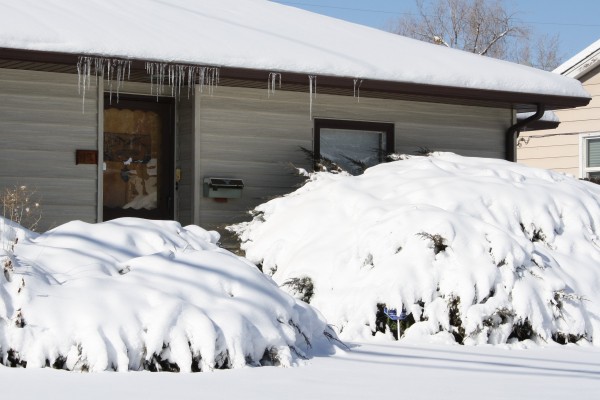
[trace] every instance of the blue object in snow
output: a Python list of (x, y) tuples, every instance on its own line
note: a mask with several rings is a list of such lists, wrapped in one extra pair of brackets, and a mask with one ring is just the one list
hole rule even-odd
[(404, 309), (398, 314), (396, 309), (392, 309), (384, 308), (384, 314), (386, 314), (391, 320), (396, 321), (401, 320), (405, 320), (407, 316), (405, 311)]

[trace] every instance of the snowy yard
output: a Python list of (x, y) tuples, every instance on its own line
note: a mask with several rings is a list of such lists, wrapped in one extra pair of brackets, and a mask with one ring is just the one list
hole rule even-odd
[[(217, 247), (218, 235), (196, 226), (183, 227), (174, 221), (152, 221), (128, 218), (91, 225), (75, 220), (38, 236), (5, 219), (0, 219), (0, 260), (5, 269), (0, 278), (0, 374), (3, 397), (38, 398), (51, 393), (60, 399), (199, 398), (369, 399), (384, 395), (401, 398), (506, 399), (595, 399), (600, 388), (600, 270), (600, 186), (559, 174), (498, 160), (469, 158), (438, 152), (428, 157), (409, 157), (369, 169), (362, 175), (318, 173), (296, 192), (261, 205), (254, 221), (235, 227), (242, 236), (249, 260)], [(399, 342), (376, 314), (379, 304), (406, 309), (409, 318)], [(302, 287), (286, 284), (290, 279), (310, 277)], [(348, 341), (349, 349), (336, 345), (335, 334)], [(142, 370), (182, 371), (154, 374)], [(43, 366), (93, 373), (69, 372)], [(311, 301), (308, 305), (292, 295)], [(250, 260), (262, 266), (263, 274)]]
[(203, 398), (222, 399), (284, 399), (289, 400), (374, 399), (384, 394), (396, 399), (436, 399), (487, 400), (502, 399), (587, 400), (597, 399), (600, 388), (600, 350), (592, 347), (560, 346), (522, 350), (483, 346), (408, 345), (402, 344), (371, 343), (355, 347), (349, 352), (310, 360), (306, 366), (295, 368), (250, 368), (194, 374), (151, 373), (147, 372), (107, 373), (73, 373), (48, 369), (13, 369), (0, 366), (0, 377), (3, 398), (37, 399), (46, 398), (102, 400), (111, 399), (142, 399), (146, 400), (172, 398), (178, 400)]

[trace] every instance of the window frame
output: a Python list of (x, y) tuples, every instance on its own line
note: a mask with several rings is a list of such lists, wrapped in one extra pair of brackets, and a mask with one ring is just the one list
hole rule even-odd
[(313, 159), (313, 169), (317, 170), (317, 164), (321, 156), (321, 146), (320, 142), (321, 138), (320, 129), (331, 129), (383, 132), (385, 136), (385, 155), (392, 154), (395, 150), (395, 127), (394, 123), (384, 122), (359, 121), (353, 120), (325, 119), (319, 119), (315, 118), (314, 122)]
[(582, 134), (578, 137), (580, 137), (580, 178), (584, 179), (589, 178), (588, 173), (600, 173), (600, 166), (596, 167), (588, 167), (588, 142), (591, 140), (600, 140), (600, 132), (593, 132), (591, 133)]

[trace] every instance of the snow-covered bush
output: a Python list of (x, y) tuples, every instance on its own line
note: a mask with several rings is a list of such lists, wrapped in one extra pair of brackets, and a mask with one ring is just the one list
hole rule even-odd
[(314, 286), (311, 301), (339, 331), (342, 338), (353, 339), (368, 337), (377, 331), (378, 307), (405, 308), (409, 316), (404, 339), (454, 341), (467, 344), (490, 343), (494, 344), (525, 340), (567, 342), (586, 340), (600, 345), (600, 187), (565, 175), (500, 160), (462, 157), (451, 153), (433, 153), (428, 157), (404, 156), (395, 161), (370, 168), (361, 176), (320, 172), (312, 174), (305, 185), (289, 195), (269, 201), (256, 208), (254, 221), (230, 227), (240, 236), (247, 258), (259, 264), (281, 285), (293, 279), (309, 276)]
[(97, 224), (73, 221), (40, 235), (30, 232), (7, 220), (0, 218), (1, 236), (10, 229), (19, 235), (18, 244), (0, 253), (0, 261), (11, 260), (11, 272), (0, 278), (0, 362), (6, 366), (49, 367), (89, 371), (111, 370), (194, 371), (264, 365), (293, 365), (314, 354), (332, 351), (330, 339), (335, 337), (317, 311), (280, 290), (274, 282), (248, 261), (216, 246), (219, 235), (196, 226), (182, 227), (173, 221), (152, 221), (128, 218)]

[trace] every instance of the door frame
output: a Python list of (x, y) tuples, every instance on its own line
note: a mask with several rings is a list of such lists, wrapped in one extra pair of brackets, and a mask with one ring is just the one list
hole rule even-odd
[(116, 217), (105, 219), (104, 203), (104, 110), (111, 107), (139, 103), (148, 105), (150, 109), (164, 108), (164, 118), (168, 121), (163, 127), (161, 147), (164, 167), (160, 167), (163, 173), (161, 186), (165, 188), (165, 198), (158, 200), (159, 208), (163, 207), (164, 213), (160, 211), (154, 212), (140, 212), (136, 217), (154, 219), (164, 219), (173, 220), (175, 216), (176, 193), (175, 172), (176, 115), (176, 106), (174, 97), (140, 95), (136, 94), (120, 94), (118, 100), (113, 92), (111, 101), (109, 93), (99, 88), (98, 95), (98, 151), (99, 155), (98, 172), (98, 221), (105, 221)]

